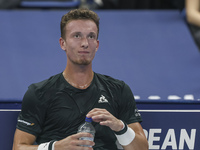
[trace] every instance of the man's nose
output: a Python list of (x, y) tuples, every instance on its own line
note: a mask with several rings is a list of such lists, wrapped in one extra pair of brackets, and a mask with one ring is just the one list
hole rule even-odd
[(83, 37), (81, 43), (81, 47), (88, 48), (88, 39), (85, 37)]

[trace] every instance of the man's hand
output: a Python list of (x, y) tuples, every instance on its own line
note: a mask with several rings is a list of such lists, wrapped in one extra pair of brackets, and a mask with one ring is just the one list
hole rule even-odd
[(109, 127), (114, 131), (119, 131), (123, 128), (123, 124), (120, 120), (115, 117), (109, 112), (105, 109), (96, 108), (92, 109), (86, 116), (89, 118), (92, 118), (93, 121), (96, 122), (100, 123), (100, 125), (108, 126)]
[(78, 133), (70, 136), (69, 136), (66, 138), (62, 140), (56, 142), (54, 148), (56, 150), (65, 150), (63, 149), (68, 150), (93, 150), (93, 148), (91, 147), (84, 147), (80, 145), (89, 145), (94, 146), (95, 143), (91, 141), (87, 140), (79, 140), (79, 138), (84, 137), (90, 137), (94, 136), (89, 133)]

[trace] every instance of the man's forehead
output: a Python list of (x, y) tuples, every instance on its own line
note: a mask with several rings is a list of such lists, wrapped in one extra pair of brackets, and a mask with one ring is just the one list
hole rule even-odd
[(80, 19), (82, 20), (72, 20), (66, 24), (66, 27), (65, 27), (67, 31), (72, 30), (77, 30), (78, 33), (78, 30), (89, 30), (89, 31), (91, 30), (93, 32), (97, 32), (97, 30), (98, 30), (96, 25), (94, 21), (90, 20), (84, 20)]
[(93, 20), (87, 19), (76, 19), (74, 20), (70, 20), (66, 25), (66, 26), (73, 25), (84, 24), (91, 25), (95, 25), (96, 26), (95, 22)]

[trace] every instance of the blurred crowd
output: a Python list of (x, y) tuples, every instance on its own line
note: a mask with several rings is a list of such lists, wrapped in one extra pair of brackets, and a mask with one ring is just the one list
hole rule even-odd
[(184, 7), (184, 0), (0, 0), (0, 8), (2, 9), (19, 8), (22, 1), (43, 1), (48, 2), (46, 1), (54, 2), (75, 1), (80, 1), (80, 3), (79, 7), (86, 7), (90, 9), (180, 9)]
[(81, 6), (87, 5), (87, 7), (95, 9), (180, 9), (184, 7), (184, 0), (89, 0), (91, 1), (85, 0), (80, 0), (82, 1)]
[(197, 45), (200, 51), (200, 0), (186, 0), (185, 6), (186, 14), (186, 20), (189, 28), (193, 37), (195, 42)]

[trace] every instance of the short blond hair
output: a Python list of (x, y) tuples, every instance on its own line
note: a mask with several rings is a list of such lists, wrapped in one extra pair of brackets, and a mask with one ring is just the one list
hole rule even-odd
[(100, 18), (99, 17), (95, 12), (88, 9), (82, 8), (78, 9), (75, 9), (68, 12), (67, 14), (63, 15), (60, 23), (61, 36), (64, 40), (65, 38), (65, 32), (66, 32), (65, 28), (68, 22), (73, 20), (77, 20), (81, 19), (86, 20), (90, 20), (94, 21), (94, 22), (96, 25), (98, 30), (97, 37), (98, 39), (99, 31), (99, 22)]

